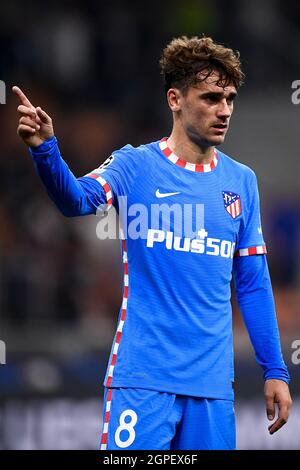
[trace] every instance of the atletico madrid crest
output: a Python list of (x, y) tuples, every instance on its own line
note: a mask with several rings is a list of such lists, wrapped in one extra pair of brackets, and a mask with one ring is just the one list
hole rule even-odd
[(240, 215), (242, 211), (240, 195), (234, 193), (229, 191), (222, 191), (225, 209), (234, 219)]

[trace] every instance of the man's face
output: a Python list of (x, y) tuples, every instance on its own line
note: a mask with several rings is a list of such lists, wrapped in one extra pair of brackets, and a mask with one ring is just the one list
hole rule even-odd
[(173, 89), (174, 94), (176, 94), (177, 98), (169, 93), (169, 103), (172, 111), (176, 113), (181, 122), (182, 127), (191, 139), (198, 144), (204, 146), (211, 146), (223, 143), (227, 132), (231, 115), (233, 111), (233, 102), (237, 92), (235, 86), (232, 84), (224, 88), (217, 85), (219, 73), (214, 71), (205, 81), (201, 81), (195, 86), (190, 86), (185, 96), (177, 89)]

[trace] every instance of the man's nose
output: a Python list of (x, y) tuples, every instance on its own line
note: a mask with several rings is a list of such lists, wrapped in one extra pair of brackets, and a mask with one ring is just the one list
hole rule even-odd
[(220, 106), (218, 108), (218, 117), (222, 117), (224, 120), (224, 118), (228, 118), (230, 117), (232, 113), (232, 109), (228, 104), (226, 99), (225, 99), (220, 102)]

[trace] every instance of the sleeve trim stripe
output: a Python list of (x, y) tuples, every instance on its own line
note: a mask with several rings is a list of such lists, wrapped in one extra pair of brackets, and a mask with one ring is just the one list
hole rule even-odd
[(263, 246), (259, 246), (255, 247), (246, 248), (238, 250), (235, 254), (235, 256), (239, 257), (240, 256), (248, 256), (260, 254), (266, 254), (267, 252), (266, 246), (264, 244)]
[(90, 173), (85, 176), (94, 179), (99, 182), (104, 190), (106, 197), (107, 203), (110, 207), (113, 203), (113, 198), (111, 189), (107, 181), (102, 177), (98, 174), (94, 173)]
[(99, 176), (98, 174), (94, 173), (88, 173), (90, 174), (86, 174), (85, 176), (93, 179), (97, 179)]

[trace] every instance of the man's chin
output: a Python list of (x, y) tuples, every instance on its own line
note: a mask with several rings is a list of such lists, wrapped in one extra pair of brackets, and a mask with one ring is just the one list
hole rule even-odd
[(214, 136), (207, 140), (211, 146), (217, 146), (222, 144), (225, 140), (225, 135), (220, 135), (218, 136)]
[(206, 137), (194, 134), (193, 136), (190, 136), (193, 141), (198, 145), (201, 146), (209, 147), (221, 145), (224, 142), (226, 134), (223, 133), (219, 135), (210, 135)]

